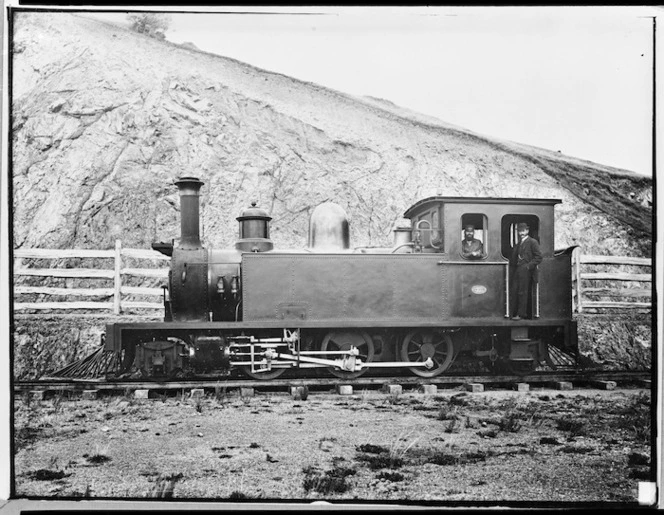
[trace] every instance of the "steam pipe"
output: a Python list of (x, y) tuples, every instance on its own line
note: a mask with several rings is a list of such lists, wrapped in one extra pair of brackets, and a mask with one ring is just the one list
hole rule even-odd
[(183, 177), (175, 183), (179, 190), (181, 209), (181, 236), (179, 244), (179, 248), (186, 249), (197, 249), (202, 248), (200, 237), (200, 222), (199, 191), (204, 183), (195, 177)]

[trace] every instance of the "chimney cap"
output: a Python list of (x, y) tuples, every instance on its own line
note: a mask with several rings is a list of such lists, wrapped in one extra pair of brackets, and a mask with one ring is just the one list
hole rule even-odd
[(190, 176), (186, 176), (178, 179), (175, 183), (175, 185), (181, 186), (179, 185), (197, 184), (201, 186), (206, 184), (196, 177)]

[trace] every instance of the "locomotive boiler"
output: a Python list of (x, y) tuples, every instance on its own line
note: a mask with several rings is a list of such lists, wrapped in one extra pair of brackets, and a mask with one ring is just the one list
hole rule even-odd
[[(491, 371), (520, 373), (575, 366), (577, 354), (576, 322), (572, 318), (571, 293), (571, 248), (554, 251), (554, 207), (560, 199), (432, 197), (417, 202), (404, 213), (407, 225), (395, 228), (392, 248), (350, 248), (348, 219), (342, 207), (329, 202), (315, 208), (310, 218), (307, 247), (297, 250), (276, 250), (270, 236), (270, 216), (254, 203), (238, 216), (239, 235), (232, 249), (206, 249), (200, 241), (200, 190), (204, 183), (194, 177), (183, 177), (174, 184), (179, 188), (181, 207), (181, 236), (177, 245), (158, 243), (152, 247), (171, 257), (163, 322), (107, 324), (104, 348), (121, 356), (118, 376), (166, 378), (227, 375), (239, 370), (252, 378), (273, 379), (289, 371), (303, 375), (314, 369), (343, 378), (354, 378), (370, 370), (403, 370), (427, 379), (452, 370), (455, 363), (474, 363)], [(543, 259), (539, 267), (539, 281), (530, 288), (527, 319), (515, 321), (510, 318), (511, 303), (509, 255), (516, 240), (518, 222), (528, 222), (531, 236), (539, 241)], [(483, 246), (483, 255), (471, 260), (461, 255), (462, 228), (472, 223)]]

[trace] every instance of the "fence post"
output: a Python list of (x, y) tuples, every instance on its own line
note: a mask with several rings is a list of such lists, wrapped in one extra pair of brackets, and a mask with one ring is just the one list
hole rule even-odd
[(115, 272), (114, 279), (114, 314), (119, 315), (121, 312), (121, 271), (122, 265), (121, 246), (121, 240), (117, 239), (115, 243), (115, 251), (114, 268)]
[(580, 267), (581, 269), (581, 253), (580, 246), (574, 249), (575, 260), (574, 258), (575, 264), (576, 291), (576, 301), (577, 313), (581, 313), (583, 308), (582, 307), (582, 289)]

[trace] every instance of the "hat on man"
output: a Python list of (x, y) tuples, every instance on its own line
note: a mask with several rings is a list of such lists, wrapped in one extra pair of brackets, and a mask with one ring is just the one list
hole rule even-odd
[(522, 223), (518, 223), (517, 228), (518, 231), (525, 230), (529, 230), (529, 226), (527, 223), (521, 222)]
[(464, 230), (470, 230), (474, 231), (475, 230), (475, 226), (472, 224), (466, 224), (464, 228)]

